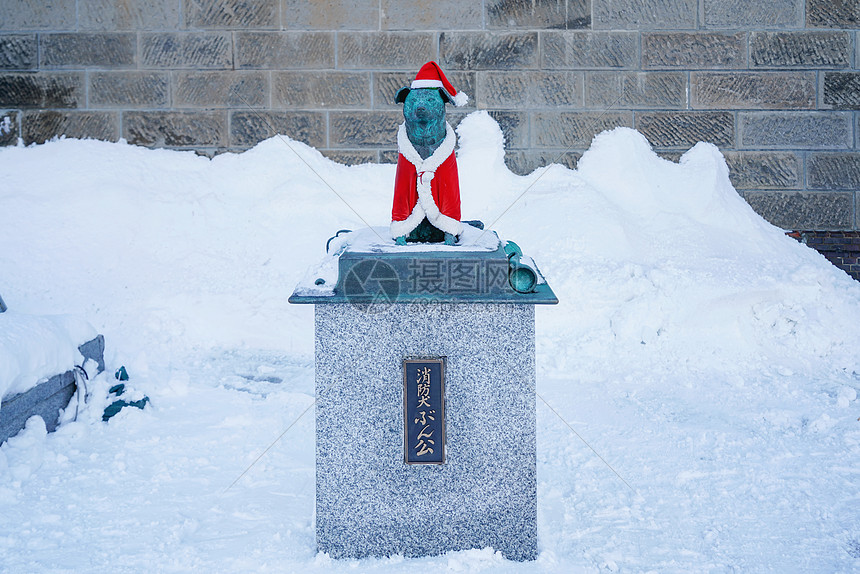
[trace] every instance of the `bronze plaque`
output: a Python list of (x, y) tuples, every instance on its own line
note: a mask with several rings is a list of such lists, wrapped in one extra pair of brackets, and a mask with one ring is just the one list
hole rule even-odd
[(441, 357), (403, 359), (404, 385), (404, 461), (408, 464), (442, 464), (445, 460), (445, 421), (444, 402), (445, 358)]

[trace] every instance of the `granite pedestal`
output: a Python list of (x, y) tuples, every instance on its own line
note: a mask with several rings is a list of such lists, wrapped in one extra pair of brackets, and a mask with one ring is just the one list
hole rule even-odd
[[(488, 283), (492, 266), (500, 262), (507, 270), (508, 260), (501, 249), (479, 253), (455, 250), (436, 252), (357, 253), (347, 250), (340, 254), (338, 284), (328, 297), (297, 289), (290, 302), (315, 304), (316, 416), (316, 529), (318, 550), (336, 558), (402, 555), (412, 557), (441, 554), (450, 550), (491, 547), (513, 560), (529, 560), (537, 557), (537, 531), (534, 304), (558, 302), (545, 283), (535, 292), (520, 295), (502, 282)], [(444, 463), (409, 465), (405, 460), (404, 363), (406, 359), (444, 357)], [(466, 262), (476, 271), (475, 291), (464, 292), (452, 288), (450, 268)], [(444, 288), (428, 296), (421, 278), (438, 277), (441, 268), (447, 276)]]

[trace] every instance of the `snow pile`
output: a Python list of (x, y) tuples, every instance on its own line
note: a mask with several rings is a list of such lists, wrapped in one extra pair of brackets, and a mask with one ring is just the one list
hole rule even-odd
[[(498, 169), (499, 153), (491, 144), (481, 153), (462, 151), (459, 167), (471, 184), (464, 197), (480, 196), (463, 212), (494, 223), (502, 237), (514, 239), (537, 261), (561, 301), (558, 309), (539, 308), (539, 326), (545, 356), (538, 362), (563, 372), (583, 354), (641, 361), (644, 355), (669, 361), (690, 360), (715, 368), (748, 368), (768, 360), (788, 361), (793, 367), (814, 370), (824, 364), (833, 367), (860, 371), (855, 345), (860, 339), (860, 286), (814, 251), (803, 247), (757, 215), (730, 185), (725, 161), (715, 146), (701, 142), (675, 163), (658, 158), (642, 135), (624, 127), (597, 136), (574, 173), (556, 164), (522, 179)], [(464, 146), (488, 129), (477, 113), (460, 124)], [(523, 197), (505, 213), (511, 201)]]
[[(81, 313), (117, 345), (175, 353), (184, 349), (214, 346), (283, 349), (310, 353), (311, 309), (287, 305), (285, 296), (324, 255), (325, 243), (338, 229), (361, 229), (388, 221), (393, 165), (340, 166), (300, 143), (274, 137), (242, 155), (224, 154), (210, 160), (188, 152), (174, 152), (92, 141), (63, 140), (36, 147), (4, 149), (0, 225), (9, 248), (2, 255), (4, 297), (14, 308), (33, 313)], [(572, 352), (601, 353), (607, 344), (628, 352), (631, 345), (656, 344), (664, 354), (691, 353), (700, 361), (724, 357), (751, 362), (784, 353), (809, 367), (819, 359), (852, 369), (856, 358), (850, 346), (860, 337), (857, 286), (813, 251), (801, 246), (756, 215), (731, 187), (725, 164), (716, 147), (699, 143), (676, 164), (657, 157), (639, 133), (622, 127), (597, 137), (575, 173), (556, 165), (519, 178), (504, 168), (501, 131), (486, 113), (475, 113), (460, 123), (463, 218), (483, 220), (534, 257), (563, 303), (556, 309), (542, 309), (541, 328), (549, 366), (563, 370)]]
[[(0, 154), (5, 181), (0, 191), (0, 231), (6, 248), (0, 258), (0, 288), (9, 307), (32, 313), (82, 313), (116, 345), (167, 353), (200, 346), (299, 347), (308, 353), (306, 332), (296, 333), (297, 324), (309, 328), (312, 309), (289, 306), (285, 299), (306, 267), (322, 255), (326, 239), (338, 229), (362, 227), (362, 220), (328, 188), (336, 189), (370, 221), (385, 221), (384, 192), (393, 175), (393, 167), (363, 166), (348, 169), (331, 162), (312, 149), (295, 142), (289, 143), (302, 157), (286, 149), (285, 140), (274, 138), (241, 155), (225, 154), (211, 160), (191, 154), (93, 141), (61, 140), (37, 147), (4, 149)], [(326, 177), (324, 184), (314, 171)]]
[(82, 364), (83, 358), (77, 349), (82, 344), (97, 336), (94, 330), (82, 317), (68, 316), (37, 316), (21, 314), (11, 310), (0, 314), (0, 400), (4, 397), (25, 391), (46, 378), (70, 370), (77, 364)]
[[(564, 347), (552, 353), (553, 357), (569, 357), (571, 343), (583, 352), (596, 353), (609, 341), (621, 354), (634, 352), (639, 344), (653, 347), (639, 350), (653, 357), (656, 352), (671, 360), (692, 360), (721, 370), (731, 365), (746, 369), (765, 361), (788, 361), (794, 369), (816, 369), (823, 363), (843, 369), (860, 370), (855, 346), (860, 337), (860, 288), (849, 277), (757, 216), (730, 185), (727, 167), (717, 148), (700, 142), (676, 164), (656, 157), (641, 134), (624, 128), (600, 135), (581, 160), (576, 178), (559, 175), (541, 186), (552, 193), (530, 195), (522, 211), (527, 228), (515, 230), (531, 239), (539, 261), (546, 261), (546, 270), (567, 309), (546, 322), (553, 344)], [(528, 231), (542, 224), (545, 235), (553, 229), (567, 229), (556, 242), (546, 242)]]
[[(35, 315), (74, 313), (106, 335), (108, 372), (125, 363), (135, 387), (152, 398), (152, 408), (124, 410), (105, 426), (94, 411), (46, 438), (34, 424), (21, 440), (0, 449), (0, 563), (15, 572), (112, 567), (119, 547), (128, 569), (256, 571), (483, 571), (504, 572), (647, 571), (850, 571), (860, 558), (860, 525), (855, 506), (860, 481), (857, 389), (860, 379), (860, 284), (753, 213), (731, 186), (724, 160), (714, 146), (699, 143), (675, 164), (657, 157), (640, 134), (624, 127), (599, 135), (574, 172), (554, 164), (521, 178), (505, 169), (502, 132), (486, 112), (475, 112), (458, 126), (463, 219), (478, 219), (533, 257), (562, 303), (538, 309), (539, 561), (514, 565), (487, 549), (419, 560), (389, 559), (339, 563), (315, 554), (313, 534), (313, 420), (309, 414), (290, 426), (313, 402), (313, 309), (286, 303), (291, 290), (323, 259), (326, 241), (338, 230), (388, 225), (394, 165), (341, 166), (288, 138), (271, 138), (248, 152), (214, 157), (91, 141), (61, 140), (34, 147), (0, 149), (0, 290), (11, 310)], [(289, 426), (289, 433), (243, 476), (261, 452)], [(23, 454), (37, 444), (39, 468)], [(92, 386), (104, 390), (110, 383), (103, 374)], [(571, 428), (604, 458), (596, 457)], [(7, 341), (0, 353), (16, 353)]]

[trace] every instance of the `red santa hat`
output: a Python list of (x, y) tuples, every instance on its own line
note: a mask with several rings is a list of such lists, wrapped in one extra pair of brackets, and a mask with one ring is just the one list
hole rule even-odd
[(468, 101), (468, 95), (462, 92), (458, 92), (453, 87), (435, 61), (430, 61), (423, 65), (416, 75), (415, 79), (411, 84), (410, 89), (423, 88), (438, 88), (442, 90), (453, 104), (458, 107), (464, 106)]

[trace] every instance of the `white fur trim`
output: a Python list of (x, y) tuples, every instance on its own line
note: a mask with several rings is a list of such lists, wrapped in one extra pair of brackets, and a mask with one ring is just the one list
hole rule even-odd
[(398, 151), (411, 163), (415, 166), (417, 172), (434, 172), (454, 151), (456, 144), (456, 135), (450, 124), (446, 122), (446, 136), (432, 155), (426, 159), (422, 159), (420, 155), (412, 144), (407, 135), (405, 123), (400, 124), (397, 135)]
[(410, 86), (411, 89), (426, 88), (441, 88), (444, 86), (440, 80), (424, 79), (419, 80), (413, 80)]
[(420, 224), (425, 216), (438, 229), (456, 236), (461, 234), (463, 230), (463, 223), (441, 213), (432, 196), (431, 183), (437, 169), (453, 153), (456, 142), (456, 135), (450, 124), (446, 122), (446, 137), (432, 155), (425, 160), (420, 155), (409, 140), (406, 131), (405, 123), (400, 125), (397, 137), (399, 152), (415, 167), (418, 178), (416, 186), (418, 194), (418, 200), (407, 220), (391, 222), (390, 232), (393, 239), (407, 234)]
[(469, 98), (467, 94), (466, 95), (463, 91), (459, 91), (453, 98), (453, 104), (457, 107), (465, 106), (468, 102)]
[(397, 137), (398, 150), (400, 154), (404, 155), (404, 157), (414, 165), (418, 165), (423, 161), (417, 151), (409, 140), (404, 122), (399, 127)]
[(417, 202), (412, 212), (404, 221), (392, 221), (390, 225), (390, 234), (393, 239), (407, 235), (421, 223), (425, 215), (424, 211), (421, 207), (420, 202)]

